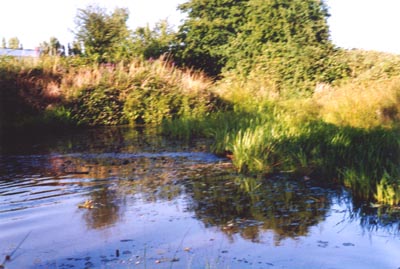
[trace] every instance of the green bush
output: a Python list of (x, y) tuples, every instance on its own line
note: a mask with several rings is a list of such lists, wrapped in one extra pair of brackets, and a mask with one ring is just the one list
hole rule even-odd
[(127, 123), (127, 120), (123, 112), (123, 102), (120, 98), (120, 91), (116, 88), (100, 85), (95, 88), (83, 89), (75, 101), (71, 104), (72, 108), (72, 119), (76, 121), (80, 125), (87, 125), (91, 126), (100, 125), (115, 125)]
[(124, 107), (124, 112), (131, 123), (160, 124), (163, 119), (170, 118), (179, 114), (182, 108), (183, 102), (183, 96), (178, 94), (170, 85), (161, 82), (153, 81), (141, 87), (136, 87), (129, 90)]

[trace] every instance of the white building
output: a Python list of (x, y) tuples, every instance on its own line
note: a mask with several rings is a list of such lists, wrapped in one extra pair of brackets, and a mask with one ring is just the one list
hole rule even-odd
[(0, 49), (0, 56), (4, 56), (23, 57), (31, 57), (36, 58), (40, 56), (40, 50), (38, 49), (11, 49), (5, 48), (7, 49)]

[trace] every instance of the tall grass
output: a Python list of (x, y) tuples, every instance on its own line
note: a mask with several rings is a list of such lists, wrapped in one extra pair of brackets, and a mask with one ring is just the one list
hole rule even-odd
[[(214, 148), (215, 152), (233, 156), (233, 162), (239, 172), (255, 174), (290, 173), (293, 177), (302, 178), (306, 176), (315, 180), (332, 181), (340, 183), (352, 190), (356, 198), (367, 200), (377, 200), (381, 202), (394, 204), (398, 203), (400, 172), (398, 168), (400, 161), (400, 153), (399, 132), (382, 128), (366, 129), (336, 126), (322, 121), (304, 122), (299, 121), (295, 126), (292, 120), (283, 121), (278, 115), (274, 118), (261, 119), (256, 120), (248, 114), (247, 120), (241, 117), (239, 127), (237, 121), (230, 126), (228, 120), (219, 125), (201, 123), (209, 128), (209, 133), (215, 140)], [(220, 115), (219, 118), (229, 119)]]
[(400, 76), (389, 79), (382, 79), (373, 81), (352, 81), (338, 87), (333, 87), (321, 92), (315, 93), (313, 98), (317, 105), (320, 106), (320, 116), (326, 122), (341, 126), (351, 126), (357, 128), (365, 128), (384, 127), (391, 128), (398, 124), (400, 119)]
[(199, 113), (203, 114), (216, 109), (217, 96), (213, 95), (208, 89), (211, 84), (211, 80), (205, 77), (202, 73), (191, 70), (182, 70), (175, 68), (173, 64), (163, 59), (153, 61), (135, 60), (128, 63), (110, 64), (93, 64), (79, 58), (44, 57), (39, 59), (30, 59), (0, 58), (0, 77), (2, 100), (6, 100), (10, 103), (5, 107), (3, 120), (8, 127), (24, 125), (31, 121), (45, 121), (45, 116), (53, 113), (55, 117), (65, 110), (63, 117), (68, 116), (71, 121), (79, 125), (93, 125), (138, 124), (160, 124), (164, 119)]
[[(198, 116), (197, 121), (179, 121), (181, 125), (176, 128), (175, 136), (183, 129), (188, 134), (194, 131), (215, 139), (213, 149), (216, 153), (231, 156), (238, 171), (242, 173), (262, 174), (277, 173), (289, 173), (295, 177), (306, 176), (315, 180), (326, 180), (340, 183), (352, 190), (355, 198), (371, 200), (393, 205), (400, 204), (400, 174), (399, 170), (400, 158), (399, 126), (400, 77), (397, 72), (400, 68), (400, 57), (385, 54), (371, 53), (360, 51), (344, 51), (334, 56), (345, 66), (348, 73), (342, 79), (331, 84), (315, 83), (316, 89), (313, 94), (299, 95), (283, 92), (266, 76), (262, 76), (262, 72), (253, 72), (246, 76), (228, 74), (220, 81), (213, 85), (213, 89), (230, 107), (224, 112), (202, 118)], [(171, 121), (165, 127), (174, 125), (176, 121)]]

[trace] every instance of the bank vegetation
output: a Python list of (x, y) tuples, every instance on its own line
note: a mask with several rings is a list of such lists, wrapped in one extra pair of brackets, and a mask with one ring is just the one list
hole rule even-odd
[[(212, 1), (205, 7), (199, 1), (193, 0), (179, 6), (188, 16), (176, 33), (163, 21), (154, 28), (139, 28), (131, 32), (125, 25), (129, 13), (124, 9), (116, 9), (112, 15), (101, 9), (92, 7), (78, 12), (78, 31), (75, 46), (68, 57), (44, 55), (37, 59), (0, 58), (0, 91), (1, 105), (0, 126), (2, 135), (37, 128), (48, 130), (106, 125), (155, 125), (163, 135), (181, 139), (204, 137), (214, 139), (212, 150), (217, 154), (229, 156), (239, 172), (262, 178), (275, 174), (300, 179), (341, 184), (350, 189), (356, 199), (395, 206), (400, 205), (400, 146), (399, 133), (400, 111), (400, 56), (387, 53), (337, 48), (331, 43), (327, 24), (328, 10), (323, 1), (309, 0), (270, 0)], [(94, 16), (109, 27), (95, 28), (91, 20)], [(109, 37), (93, 43), (97, 36)], [(95, 34), (100, 30), (107, 31), (104, 35)]]

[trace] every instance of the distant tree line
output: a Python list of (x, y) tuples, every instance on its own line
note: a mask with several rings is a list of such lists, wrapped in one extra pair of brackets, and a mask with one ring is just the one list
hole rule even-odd
[(117, 8), (110, 12), (98, 6), (89, 6), (84, 9), (78, 9), (75, 21), (75, 40), (65, 48), (54, 36), (47, 42), (40, 43), (42, 54), (82, 56), (97, 62), (117, 62), (137, 57), (148, 59), (155, 59), (166, 53), (178, 65), (202, 70), (208, 74), (217, 77), (223, 72), (230, 71), (246, 74), (260, 70), (279, 85), (297, 87), (304, 81), (314, 81), (329, 82), (335, 79), (343, 73), (341, 65), (332, 64), (329, 57), (336, 52), (330, 39), (327, 21), (329, 14), (324, 0), (189, 0), (177, 8), (188, 16), (176, 31), (164, 19), (151, 28), (147, 26), (131, 30), (127, 25), (129, 11), (125, 8)]
[(177, 8), (188, 16), (176, 31), (169, 26), (166, 20), (161, 21), (151, 30), (149, 26), (140, 27), (133, 31), (128, 28), (126, 23), (129, 17), (129, 11), (124, 8), (117, 8), (111, 13), (97, 6), (90, 6), (85, 9), (79, 9), (75, 21), (76, 25), (75, 40), (70, 51), (72, 55), (80, 54), (99, 62), (120, 61), (131, 57), (156, 58), (167, 53), (177, 65), (200, 69), (213, 76), (217, 76), (228, 70), (239, 70), (247, 74), (255, 69), (262, 69), (277, 81), (285, 81), (294, 86), (304, 80), (315, 80), (328, 81), (334, 79), (341, 70), (332, 72), (332, 68), (327, 59), (334, 51), (334, 47), (330, 39), (327, 21), (329, 14), (324, 0), (190, 0)]
[(8, 40), (8, 46), (6, 40), (3, 36), (1, 46), (2, 49), (23, 49), (23, 47), (18, 38), (17, 37), (13, 37)]
[(69, 54), (74, 55), (82, 55), (99, 62), (114, 62), (128, 59), (134, 57), (141, 57), (146, 59), (157, 58), (166, 53), (172, 53), (172, 49), (177, 41), (177, 34), (168, 24), (167, 20), (162, 20), (155, 25), (153, 29), (148, 26), (144, 27), (140, 27), (133, 31), (129, 29), (126, 23), (129, 17), (129, 11), (125, 8), (117, 8), (110, 14), (104, 9), (97, 6), (90, 6), (85, 9), (79, 9), (75, 21), (76, 25), (75, 40), (69, 50)]

